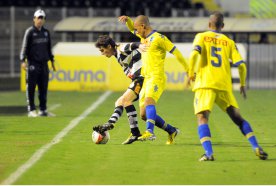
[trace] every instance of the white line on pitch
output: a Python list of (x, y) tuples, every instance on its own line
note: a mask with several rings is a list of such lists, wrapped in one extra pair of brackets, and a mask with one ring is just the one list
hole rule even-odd
[(6, 179), (0, 184), (6, 185), (10, 185), (14, 183), (16, 181), (30, 168), (43, 156), (45, 152), (46, 152), (54, 145), (60, 142), (63, 137), (71, 130), (76, 126), (78, 125), (80, 121), (84, 119), (92, 112), (102, 103), (103, 103), (112, 92), (111, 91), (107, 91), (99, 97), (97, 101), (95, 102), (81, 114), (81, 115), (70, 121), (70, 123), (49, 142), (36, 151), (29, 160), (22, 165)]
[(51, 106), (47, 109), (50, 111), (52, 111), (56, 109), (62, 105), (60, 104), (55, 104)]

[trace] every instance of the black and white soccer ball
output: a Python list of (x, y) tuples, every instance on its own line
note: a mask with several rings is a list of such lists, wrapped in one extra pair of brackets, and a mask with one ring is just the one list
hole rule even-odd
[(97, 131), (93, 131), (92, 134), (92, 141), (96, 144), (105, 144), (109, 141), (110, 137), (110, 135), (108, 131), (106, 131), (102, 134), (98, 133)]

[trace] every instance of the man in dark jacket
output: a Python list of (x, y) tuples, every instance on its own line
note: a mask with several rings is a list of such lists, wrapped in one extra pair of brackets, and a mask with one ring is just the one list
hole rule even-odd
[[(26, 90), (28, 109), (28, 117), (47, 116), (51, 115), (47, 110), (47, 94), (49, 75), (48, 61), (51, 60), (52, 66), (55, 72), (54, 57), (51, 50), (51, 40), (49, 31), (43, 27), (45, 21), (46, 15), (43, 10), (39, 9), (34, 14), (33, 20), (34, 24), (26, 30), (23, 40), (22, 47), (20, 55), (21, 67), (27, 71), (26, 82), (27, 83)], [(34, 102), (36, 84), (38, 87), (38, 97), (40, 102), (39, 107), (40, 109), (38, 113), (36, 111), (35, 100)]]

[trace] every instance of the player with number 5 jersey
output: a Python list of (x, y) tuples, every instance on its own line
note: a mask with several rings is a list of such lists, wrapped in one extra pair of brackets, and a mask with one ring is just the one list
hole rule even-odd
[[(246, 66), (234, 42), (226, 36), (220, 32), (224, 26), (223, 19), (223, 15), (219, 12), (215, 12), (210, 16), (209, 23), (210, 31), (197, 34), (193, 42), (194, 49), (190, 56), (189, 63), (189, 81), (195, 81), (193, 91), (195, 91), (194, 104), (194, 111), (197, 117), (198, 125), (198, 132), (200, 140), (205, 152), (199, 160), (200, 161), (213, 161), (214, 157), (211, 140), (211, 133), (208, 124), (209, 116), (215, 102), (223, 111), (225, 111), (232, 120), (239, 128), (243, 135), (247, 138), (256, 154), (260, 159), (265, 160), (268, 156), (259, 145), (250, 124), (241, 116), (237, 102), (232, 92), (231, 71), (231, 62), (234, 66), (238, 66), (240, 78), (240, 92), (246, 99), (246, 91), (245, 87), (246, 79)], [(200, 64), (196, 65), (197, 61)], [(198, 66), (197, 70), (194, 69)]]
[[(199, 71), (198, 71), (194, 87), (194, 90), (201, 88), (211, 88), (228, 91), (232, 91), (231, 72), (229, 59), (231, 59), (233, 65), (237, 66), (244, 62), (233, 40), (229, 39), (228, 37), (221, 33), (214, 31), (208, 31), (201, 33), (197, 34), (193, 42), (194, 50), (201, 54)], [(244, 86), (245, 84), (245, 76), (243, 72), (241, 79), (241, 85)]]

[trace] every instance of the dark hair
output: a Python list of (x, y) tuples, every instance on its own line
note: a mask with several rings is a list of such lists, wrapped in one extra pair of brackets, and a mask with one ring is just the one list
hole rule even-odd
[(215, 28), (219, 28), (223, 27), (224, 23), (224, 17), (222, 13), (218, 11), (216, 11), (211, 14), (212, 15), (216, 17), (215, 23), (214, 21), (214, 25), (217, 27)]
[(100, 35), (97, 40), (95, 44), (96, 47), (98, 48), (103, 47), (105, 48), (109, 45), (111, 45), (112, 48), (115, 48), (116, 47), (116, 43), (115, 42), (112, 38), (107, 35)]

